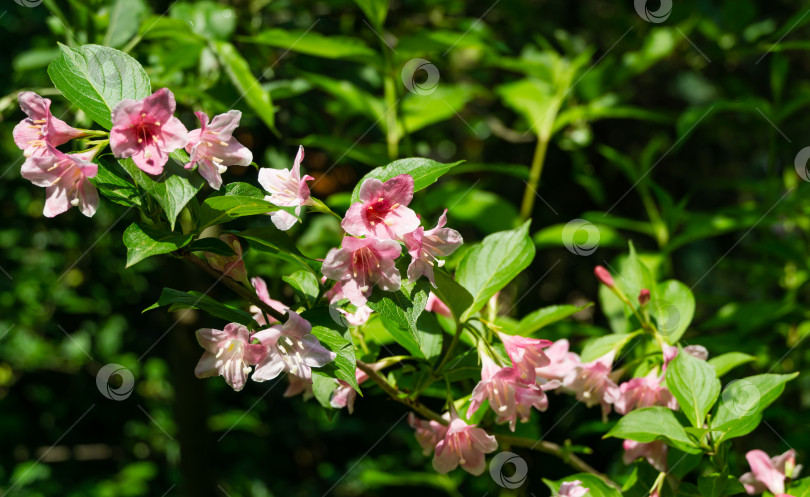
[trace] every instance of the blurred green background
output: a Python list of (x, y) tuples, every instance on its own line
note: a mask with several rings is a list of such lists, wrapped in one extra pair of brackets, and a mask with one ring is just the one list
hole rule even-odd
[[(289, 167), (297, 145), (303, 143), (314, 194), (340, 212), (358, 178), (394, 158), (416, 155), (466, 163), (415, 199), (416, 210), (433, 220), (449, 206), (449, 220), (470, 242), (520, 223), (521, 207), (530, 217), (539, 252), (533, 264), (501, 298), (517, 317), (544, 305), (597, 301), (593, 265), (614, 264), (631, 239), (658, 274), (679, 279), (695, 290), (699, 309), (685, 342), (705, 345), (713, 355), (738, 349), (757, 358), (734, 374), (802, 371), (807, 361), (809, 193), (801, 150), (810, 144), (810, 56), (810, 3), (784, 0), (677, 1), (668, 17), (644, 19), (629, 1), (396, 1), (386, 2), (241, 0), (230, 2), (58, 0), (7, 0), (0, 9), (2, 39), (0, 105), (0, 484), (0, 496), (270, 495), (512, 495), (485, 476), (437, 475), (419, 449), (398, 405), (377, 394), (358, 399), (355, 415), (339, 412), (331, 420), (316, 403), (281, 397), (286, 383), (252, 383), (236, 394), (221, 379), (197, 380), (192, 371), (201, 352), (192, 335), (197, 328), (224, 324), (198, 312), (140, 312), (154, 302), (163, 286), (206, 291), (214, 281), (175, 260), (154, 258), (126, 271), (122, 233), (134, 215), (106, 200), (90, 220), (73, 210), (50, 221), (41, 215), (45, 193), (20, 177), (21, 155), (10, 134), (21, 117), (15, 94), (26, 88), (52, 98), (54, 114), (75, 125), (89, 127), (89, 118), (73, 111), (51, 86), (45, 69), (61, 44), (101, 43), (127, 51), (144, 65), (155, 89), (168, 86), (178, 98), (178, 116), (193, 129), (195, 109), (215, 114), (235, 107), (244, 113), (238, 136), (262, 166)], [(534, 417), (522, 433), (594, 447), (585, 460), (621, 480), (630, 470), (620, 462), (620, 440), (600, 440), (606, 428), (597, 415), (567, 397), (552, 396), (549, 412)], [(773, 454), (794, 447), (805, 465), (810, 446), (807, 416), (809, 375), (803, 371), (753, 434), (734, 443), (739, 452), (760, 447)], [(334, 220), (312, 215), (292, 233), (309, 255), (321, 257), (340, 240)], [(529, 463), (529, 480), (515, 495), (547, 495), (540, 478), (558, 479), (574, 472), (550, 456), (517, 450)], [(597, 306), (544, 332), (543, 338), (571, 337), (573, 341), (606, 333), (609, 325)], [(135, 374), (135, 392), (122, 402), (105, 398), (96, 386), (96, 372), (107, 363), (122, 364)], [(597, 251), (579, 256), (563, 245), (563, 225), (580, 217), (596, 225), (600, 236)], [(247, 251), (249, 274), (263, 276), (282, 301), (293, 295), (281, 281), (284, 265)], [(253, 169), (234, 169), (225, 178), (256, 182)], [(213, 287), (210, 296), (232, 300), (226, 288)], [(543, 170), (538, 182), (530, 174), (531, 163)], [(736, 474), (748, 468), (737, 459)]]

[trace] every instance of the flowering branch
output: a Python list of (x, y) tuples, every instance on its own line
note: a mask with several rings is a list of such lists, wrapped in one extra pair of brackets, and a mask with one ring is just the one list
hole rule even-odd
[(357, 368), (364, 372), (371, 379), (378, 385), (393, 399), (405, 405), (421, 415), (425, 418), (438, 422), (444, 425), (448, 424), (447, 420), (443, 418), (437, 413), (417, 401), (408, 397), (402, 392), (392, 385), (368, 364), (358, 360), (357, 363)]

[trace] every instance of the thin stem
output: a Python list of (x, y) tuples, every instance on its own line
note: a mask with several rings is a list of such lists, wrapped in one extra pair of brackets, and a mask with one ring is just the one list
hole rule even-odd
[(423, 405), (418, 400), (412, 399), (406, 396), (400, 391), (392, 385), (376, 371), (367, 364), (361, 361), (357, 361), (357, 368), (363, 371), (393, 399), (405, 405), (425, 418), (439, 422), (446, 425), (448, 421), (442, 418), (439, 414)]
[(537, 451), (553, 455), (561, 459), (561, 460), (575, 469), (589, 473), (599, 477), (612, 487), (617, 489), (621, 489), (621, 487), (604, 474), (598, 471), (585, 462), (576, 455), (569, 452), (559, 445), (551, 442), (540, 440), (540, 441), (509, 435), (496, 434), (495, 437), (501, 443), (513, 446), (526, 448)]
[(542, 172), (549, 141), (551, 137), (547, 137), (539, 135), (532, 163), (521, 206), (521, 218), (525, 220), (531, 217), (533, 209), (537, 189)]
[(251, 303), (255, 305), (265, 313), (280, 321), (285, 321), (285, 314), (278, 311), (260, 299), (256, 293), (246, 288), (236, 281), (226, 276), (212, 268), (203, 260), (187, 252), (174, 252), (174, 254), (199, 267), (212, 276), (220, 281), (236, 293)]

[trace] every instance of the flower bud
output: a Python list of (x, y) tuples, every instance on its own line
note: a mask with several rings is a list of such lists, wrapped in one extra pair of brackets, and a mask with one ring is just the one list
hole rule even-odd
[(644, 288), (640, 292), (638, 297), (639, 305), (644, 306), (650, 302), (651, 296), (649, 289)]
[(613, 279), (608, 270), (601, 266), (596, 266), (594, 269), (594, 273), (597, 278), (601, 283), (610, 288), (613, 288), (615, 284)]

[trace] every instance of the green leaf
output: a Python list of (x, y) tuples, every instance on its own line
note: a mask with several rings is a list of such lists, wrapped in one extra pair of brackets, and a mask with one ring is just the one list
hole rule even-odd
[[(430, 125), (450, 119), (456, 118), (469, 101), (473, 99), (480, 91), (475, 87), (468, 85), (458, 85), (442, 84), (423, 94), (417, 94), (408, 92), (402, 103), (402, 119), (397, 128), (397, 135), (403, 137), (407, 134), (415, 132)], [(381, 120), (381, 124), (386, 122)]]
[(421, 352), (428, 361), (433, 361), (441, 355), (444, 334), (442, 329), (435, 314), (427, 312), (423, 312), (419, 317), (417, 321), (417, 334)]
[(271, 130), (275, 132), (274, 115), (274, 109), (270, 93), (264, 89), (258, 80), (253, 75), (247, 62), (238, 52), (232, 44), (222, 41), (212, 41), (210, 46), (217, 55), (232, 83), (238, 92)]
[(302, 298), (308, 305), (312, 305), (316, 302), (320, 292), (320, 284), (318, 279), (311, 271), (301, 270), (288, 275), (282, 276), (282, 279), (290, 285)]
[(810, 477), (805, 478), (793, 481), (786, 490), (788, 494), (794, 497), (810, 497)]
[(211, 195), (212, 197), (221, 195), (230, 196), (234, 196), (249, 197), (257, 199), (262, 199), (266, 196), (261, 189), (248, 183), (242, 182), (232, 182), (225, 185), (224, 189), (217, 192)]
[(678, 402), (681, 409), (694, 427), (702, 428), (707, 414), (711, 409), (720, 394), (721, 386), (714, 369), (705, 361), (696, 358), (681, 350), (676, 357), (669, 365), (666, 372), (666, 380), (667, 386)]
[(357, 184), (352, 194), (352, 202), (359, 202), (359, 194), (360, 188), (363, 182), (368, 179), (374, 178), (384, 182), (392, 178), (401, 174), (408, 174), (412, 176), (414, 180), (414, 192), (418, 191), (427, 187), (436, 182), (438, 178), (460, 163), (461, 161), (449, 164), (440, 163), (429, 159), (419, 158), (409, 158), (395, 161), (385, 166), (374, 169), (365, 175)]
[(695, 309), (695, 298), (689, 287), (676, 280), (668, 280), (657, 285), (654, 299), (649, 304), (649, 308), (656, 320), (657, 328), (663, 337), (671, 344), (677, 343), (687, 329), (693, 318)]
[(164, 306), (170, 305), (170, 311), (193, 308), (201, 310), (213, 316), (229, 322), (239, 323), (256, 330), (259, 326), (248, 312), (238, 309), (232, 307), (217, 301), (203, 293), (195, 291), (185, 292), (168, 288), (164, 288), (158, 301), (154, 304), (143, 311), (144, 312)]
[(673, 411), (666, 407), (660, 406), (655, 406), (634, 410), (623, 416), (605, 436), (605, 438), (612, 437), (632, 440), (645, 443), (661, 440), (671, 446), (688, 453), (697, 453), (701, 450), (693, 443), (676, 417)]
[(500, 232), (488, 235), (481, 243), (477, 244), (466, 252), (457, 270), (457, 281), (468, 290), (473, 297), (473, 303), (461, 318), (465, 319), (482, 308), (490, 298), (507, 285), (516, 276), (530, 264), (535, 254), (535, 247), (528, 233), (530, 221), (513, 230)]
[(173, 3), (170, 10), (171, 17), (181, 20), (190, 25), (194, 32), (200, 36), (210, 39), (226, 40), (231, 36), (236, 27), (237, 13), (233, 8), (222, 5), (212, 1), (195, 1), (193, 2), (181, 2)]
[(434, 278), (438, 286), (432, 290), (438, 298), (447, 305), (453, 314), (458, 318), (469, 308), (473, 301), (472, 295), (463, 287), (456, 282), (446, 270), (439, 268), (434, 268)]
[(337, 357), (334, 361), (317, 370), (331, 377), (343, 380), (360, 393), (356, 378), (356, 363), (355, 350), (351, 341), (345, 338), (343, 334), (347, 334), (345, 327), (333, 320), (327, 307), (317, 307), (301, 313), (302, 317), (312, 324), (312, 332), (327, 349), (335, 353)]
[(387, 329), (398, 342), (413, 354), (422, 357), (420, 338), (418, 333), (417, 322), (425, 307), (430, 289), (430, 284), (426, 278), (421, 278), (415, 283), (404, 281), (400, 289), (394, 292), (386, 292), (375, 286), (366, 304), (372, 309), (380, 314)]
[(534, 234), (533, 239), (538, 248), (553, 247), (572, 247), (568, 250), (579, 248), (583, 250), (598, 246), (604, 248), (611, 247), (616, 248), (624, 246), (626, 242), (618, 231), (606, 225), (591, 223), (582, 223), (579, 227), (567, 223), (547, 226)]
[(779, 397), (784, 390), (786, 382), (796, 378), (799, 372), (785, 375), (767, 374), (751, 376), (729, 383), (724, 390), (716, 413), (711, 422), (711, 430), (715, 435), (716, 443), (748, 434), (756, 428), (761, 420), (763, 411)]
[(120, 164), (109, 155), (104, 155), (98, 161), (98, 172), (96, 176), (90, 180), (104, 196), (116, 203), (129, 207), (140, 207), (142, 204), (138, 188), (131, 182), (130, 177)]
[(543, 481), (551, 491), (552, 495), (557, 495), (562, 484), (566, 482), (578, 481), (582, 481), (582, 487), (590, 490), (586, 494), (587, 497), (621, 497), (622, 495), (619, 491), (611, 487), (603, 480), (597, 476), (589, 473), (578, 473), (556, 481), (552, 481), (544, 478)]
[(214, 254), (226, 256), (231, 256), (235, 255), (234, 250), (229, 245), (218, 238), (214, 237), (207, 237), (198, 239), (189, 244), (186, 249), (191, 252), (208, 252)]
[[(140, 170), (130, 158), (118, 160), (121, 165), (135, 181), (136, 184), (156, 200), (166, 215), (172, 230), (174, 229), (177, 216), (202, 187), (203, 181), (200, 176), (186, 169), (173, 160), (168, 161), (162, 174), (158, 176), (152, 176)], [(186, 152), (171, 154), (182, 162), (182, 157)]]
[(109, 10), (109, 22), (104, 40), (103, 45), (111, 47), (118, 47), (122, 46), (130, 40), (138, 31), (141, 19), (148, 13), (148, 8), (143, 0), (115, 0), (112, 4)]
[(200, 206), (200, 212), (198, 222), (198, 230), (201, 231), (207, 227), (227, 222), (240, 217), (264, 214), (278, 210), (278, 207), (265, 200), (248, 196), (228, 195), (222, 196), (212, 196), (205, 199)]
[(514, 335), (529, 336), (546, 326), (564, 319), (593, 305), (592, 302), (581, 306), (569, 305), (558, 305), (546, 307), (534, 311), (523, 318), (518, 324), (514, 332)]
[(639, 332), (620, 334), (611, 334), (596, 338), (588, 342), (582, 350), (581, 357), (582, 362), (590, 362), (606, 354), (611, 351), (615, 351), (617, 355)]
[(729, 474), (714, 473), (714, 474), (698, 476), (698, 488), (702, 497), (722, 497), (744, 493), (745, 491), (744, 487), (739, 483), (738, 479)]
[(55, 87), (71, 102), (84, 112), (93, 120), (106, 129), (112, 129), (111, 113), (116, 104), (125, 99), (142, 99), (151, 94), (150, 81), (142, 66), (132, 57), (116, 49), (95, 45), (85, 45), (75, 49), (59, 44), (61, 54), (48, 65), (48, 73)]
[(183, 247), (191, 241), (192, 235), (186, 235), (178, 233), (163, 231), (137, 222), (130, 225), (125, 231), (122, 238), (127, 249), (127, 262), (126, 267), (130, 267), (139, 262), (151, 256), (168, 253)]
[(707, 361), (715, 370), (717, 376), (721, 377), (733, 369), (739, 366), (757, 360), (754, 356), (738, 352), (731, 352), (711, 358)]
[(325, 373), (314, 369), (312, 372), (312, 387), (314, 396), (321, 406), (327, 409), (333, 409), (330, 403), (331, 396), (338, 385), (334, 378)]
[(365, 44), (361, 39), (344, 36), (325, 36), (313, 31), (308, 31), (277, 29), (267, 29), (254, 36), (243, 39), (244, 41), (286, 49), (304, 54), (331, 59), (343, 59), (365, 61), (372, 60), (377, 57), (376, 52)]
[(381, 29), (385, 21), (388, 10), (388, 0), (355, 0), (355, 2), (360, 8), (369, 20), (377, 29)]
[(253, 249), (267, 253), (273, 256), (299, 265), (317, 275), (320, 270), (320, 263), (303, 255), (299, 250), (288, 234), (274, 227), (268, 226), (269, 227), (256, 228), (236, 233), (239, 237), (249, 240)]

